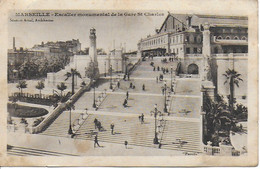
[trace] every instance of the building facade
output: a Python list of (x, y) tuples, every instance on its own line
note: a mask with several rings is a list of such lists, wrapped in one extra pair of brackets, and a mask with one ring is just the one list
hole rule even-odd
[(205, 70), (205, 60), (210, 60), (209, 64), (213, 82), (215, 87), (215, 92), (222, 95), (229, 95), (228, 85), (224, 85), (225, 79), (223, 75), (228, 69), (233, 69), (242, 75), (243, 82), (241, 83), (239, 88), (236, 86), (236, 97), (241, 98), (246, 98), (247, 88), (247, 69), (248, 47), (248, 21), (247, 17), (231, 16), (221, 16), (199, 15), (177, 14), (169, 13), (165, 20), (159, 29), (156, 30), (154, 35), (150, 35), (140, 40), (138, 44), (138, 51), (141, 53), (142, 57), (167, 56), (174, 56), (179, 63), (178, 70), (176, 70), (178, 74), (183, 75), (188, 74), (203, 78)]

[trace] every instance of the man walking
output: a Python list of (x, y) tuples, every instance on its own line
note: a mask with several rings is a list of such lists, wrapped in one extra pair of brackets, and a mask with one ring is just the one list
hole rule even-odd
[(126, 98), (128, 101), (129, 94), (128, 90), (126, 93)]
[(145, 87), (144, 83), (142, 87), (143, 91), (145, 91)]
[(117, 83), (118, 89), (120, 88), (120, 82)]
[(127, 148), (128, 142), (126, 140), (125, 143), (124, 142), (125, 145), (126, 150)]
[(113, 122), (110, 126), (111, 130), (111, 134), (114, 135), (114, 126)]
[(127, 107), (127, 99), (125, 99), (123, 104), (124, 108)]
[(145, 123), (144, 122), (144, 114), (142, 112), (141, 119), (141, 124)]
[(96, 118), (94, 119), (95, 129), (97, 128), (97, 124), (98, 120)]
[(97, 134), (94, 139), (94, 147), (95, 149), (97, 144), (98, 146), (99, 148), (100, 146), (98, 142), (98, 139)]

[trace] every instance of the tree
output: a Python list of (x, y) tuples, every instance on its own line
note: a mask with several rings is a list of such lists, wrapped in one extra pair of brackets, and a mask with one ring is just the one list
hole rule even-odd
[(16, 87), (19, 89), (21, 94), (22, 94), (22, 89), (27, 88), (27, 84), (25, 80), (20, 80), (22, 81), (19, 81)]
[(59, 85), (57, 85), (57, 89), (61, 91), (61, 94), (60, 94), (62, 97), (62, 92), (67, 89), (67, 87), (64, 82), (60, 82), (62, 83)]
[(41, 96), (41, 91), (44, 87), (45, 89), (45, 86), (43, 81), (39, 81), (37, 85), (36, 86), (36, 90), (37, 88), (40, 92), (40, 98)]
[(230, 90), (229, 103), (229, 107), (232, 114), (233, 114), (234, 110), (234, 83), (238, 88), (239, 86), (239, 81), (244, 81), (240, 78), (241, 74), (240, 74), (233, 69), (228, 69), (225, 74), (222, 75), (226, 77), (226, 82), (225, 80), (224, 84), (229, 83)]
[(77, 70), (72, 68), (70, 72), (68, 72), (65, 74), (66, 78), (65, 81), (69, 79), (68, 78), (72, 77), (72, 96), (75, 92), (74, 91), (74, 77), (77, 76), (80, 78), (82, 78), (80, 74)]
[(99, 70), (98, 65), (97, 67), (93, 61), (92, 61), (88, 64), (90, 65), (86, 68), (86, 72), (85, 72), (87, 77), (91, 80), (91, 81), (96, 80), (99, 78)]

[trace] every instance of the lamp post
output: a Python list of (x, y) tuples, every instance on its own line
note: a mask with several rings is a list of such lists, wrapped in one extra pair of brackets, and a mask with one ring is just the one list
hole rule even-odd
[(71, 123), (71, 110), (74, 109), (74, 105), (72, 104), (72, 100), (70, 99), (68, 103), (68, 107), (67, 108), (69, 111), (69, 127), (68, 134), (71, 134), (69, 135), (73, 134)]
[(156, 103), (154, 106), (154, 111), (150, 112), (153, 114), (154, 114), (155, 124), (155, 135), (153, 141), (154, 144), (159, 144), (157, 132), (157, 115), (162, 113), (159, 111), (158, 112), (157, 105)]
[(94, 95), (93, 100), (93, 108), (96, 108), (96, 104), (95, 95), (95, 80), (93, 80), (93, 85), (94, 93), (93, 97)]
[(113, 88), (112, 83), (112, 65), (110, 65), (110, 89), (112, 89)]
[(117, 65), (117, 69), (116, 73), (118, 73), (118, 59), (116, 63)]
[(166, 97), (167, 89), (166, 81), (164, 81), (164, 93), (165, 97), (164, 102), (164, 112), (167, 113), (167, 104), (166, 101), (167, 103), (166, 99), (167, 101)]
[(125, 61), (125, 75), (127, 75), (127, 60), (126, 55), (124, 59)]
[(171, 65), (171, 92), (173, 92), (173, 90), (172, 77), (173, 69)]
[(105, 70), (104, 76), (106, 77), (106, 62), (104, 62)]

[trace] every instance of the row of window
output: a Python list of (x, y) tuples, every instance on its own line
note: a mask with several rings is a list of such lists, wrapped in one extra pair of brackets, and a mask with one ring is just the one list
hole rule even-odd
[(158, 37), (160, 38), (150, 40), (142, 43), (143, 48), (144, 47), (151, 46), (155, 45), (162, 44), (166, 43), (166, 37)]
[[(218, 40), (223, 40), (221, 39), (225, 40), (223, 39), (227, 40), (231, 40), (231, 37), (229, 36), (224, 37), (220, 36), (217, 37)], [(240, 40), (238, 36), (236, 36), (232, 39), (235, 40)], [(244, 36), (240, 39), (242, 40), (246, 40), (248, 39)]]
[[(186, 54), (191, 54), (191, 53), (195, 54), (200, 53), (202, 52), (201, 48), (196, 48), (198, 47), (191, 48), (187, 47), (186, 50)], [(190, 50), (194, 49), (193, 50), (193, 51)]]

